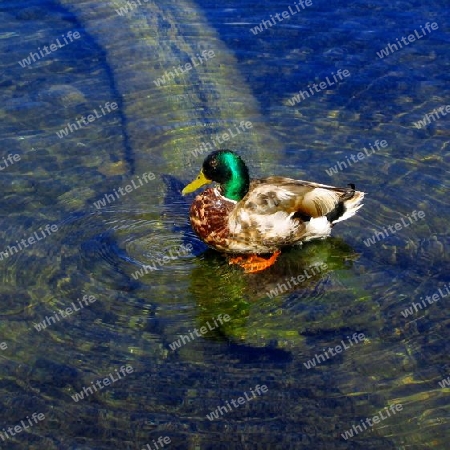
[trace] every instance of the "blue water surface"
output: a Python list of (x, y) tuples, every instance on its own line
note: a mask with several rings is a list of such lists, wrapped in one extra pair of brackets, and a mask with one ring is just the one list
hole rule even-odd
[[(2, 65), (0, 82), (3, 98), (1, 111), (0, 198), (0, 299), (0, 448), (15, 449), (328, 449), (446, 449), (449, 436), (449, 321), (446, 309), (450, 295), (448, 225), (448, 191), (450, 124), (450, 38), (448, 1), (269, 1), (181, 2), (73, 0), (4, 1), (0, 6)], [(208, 151), (223, 146), (239, 152), (254, 176), (281, 175), (340, 186), (352, 183), (366, 194), (364, 207), (352, 218), (335, 226), (331, 238), (284, 251), (274, 266), (259, 274), (245, 274), (196, 238), (188, 222), (192, 196), (181, 197), (181, 188), (196, 176)]]

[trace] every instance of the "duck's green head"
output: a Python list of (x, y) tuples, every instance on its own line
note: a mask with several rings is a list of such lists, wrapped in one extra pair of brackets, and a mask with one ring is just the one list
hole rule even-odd
[(243, 160), (235, 153), (229, 150), (218, 150), (208, 155), (204, 161), (202, 169), (197, 178), (183, 189), (182, 195), (193, 192), (202, 186), (213, 181), (219, 183), (221, 194), (226, 198), (237, 201), (241, 200), (248, 192), (250, 180), (249, 176), (248, 169)]

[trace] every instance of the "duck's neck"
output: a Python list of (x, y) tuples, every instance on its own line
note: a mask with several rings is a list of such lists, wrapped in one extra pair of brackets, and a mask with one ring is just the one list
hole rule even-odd
[(250, 181), (248, 170), (244, 162), (241, 159), (231, 158), (227, 162), (227, 168), (229, 169), (229, 173), (225, 182), (221, 183), (221, 192), (223, 196), (231, 200), (240, 201), (248, 192)]

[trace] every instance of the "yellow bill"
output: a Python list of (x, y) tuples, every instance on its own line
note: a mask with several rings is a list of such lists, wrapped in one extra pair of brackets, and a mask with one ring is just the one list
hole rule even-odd
[(195, 180), (194, 180), (189, 184), (182, 190), (182, 195), (187, 195), (185, 194), (191, 193), (198, 189), (202, 186), (206, 184), (208, 184), (212, 182), (212, 180), (207, 179), (203, 173), (202, 169), (199, 174)]

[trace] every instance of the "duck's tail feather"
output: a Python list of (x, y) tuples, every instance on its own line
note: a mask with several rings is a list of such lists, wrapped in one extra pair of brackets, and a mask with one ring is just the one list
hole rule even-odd
[(341, 213), (338, 217), (334, 218), (328, 218), (333, 225), (341, 221), (343, 221), (355, 215), (358, 210), (363, 206), (362, 201), (364, 199), (365, 193), (360, 191), (353, 191), (352, 195), (342, 199), (340, 203)]

